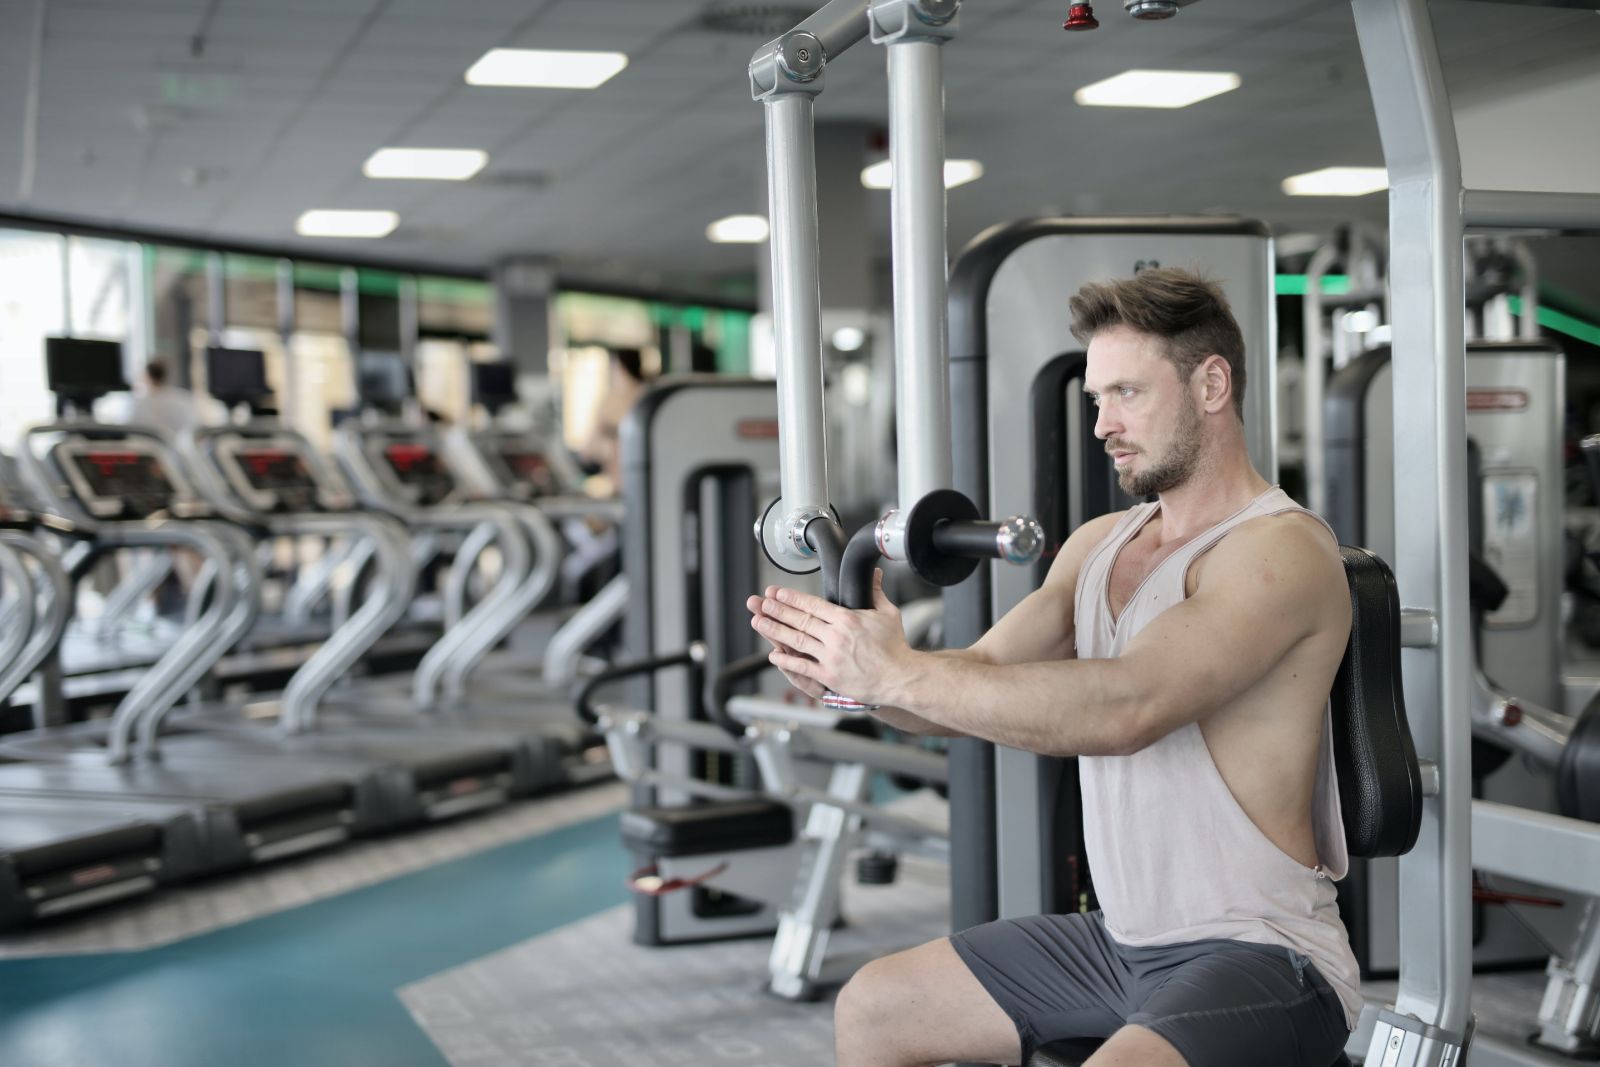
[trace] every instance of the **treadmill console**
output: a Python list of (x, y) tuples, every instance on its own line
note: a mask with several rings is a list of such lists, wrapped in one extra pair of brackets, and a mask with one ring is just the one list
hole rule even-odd
[(415, 440), (390, 440), (382, 445), (381, 451), (384, 459), (397, 480), (413, 494), (417, 506), (430, 507), (440, 504), (456, 490), (455, 478), (429, 443)]
[(251, 510), (261, 513), (300, 513), (345, 511), (355, 507), (355, 500), (344, 490), (323, 480), (307, 442), (294, 433), (267, 434), (232, 431), (216, 436), (212, 449), (215, 465), (231, 492)]
[(0, 528), (11, 529), (26, 529), (32, 526), (34, 517), (26, 502), (10, 486), (0, 479)]
[(80, 439), (62, 445), (62, 467), (72, 490), (89, 513), (96, 518), (119, 520), (142, 519), (161, 511), (178, 512), (182, 497), (178, 486), (162, 456), (149, 444), (136, 440), (120, 440), (114, 443)]
[(266, 506), (261, 510), (289, 512), (306, 512), (318, 509), (318, 486), (302, 456), (293, 450), (266, 444), (247, 444), (233, 453), (234, 461), (244, 481)]
[(544, 452), (506, 441), (497, 448), (497, 455), (507, 469), (512, 479), (511, 485), (519, 495), (533, 498), (557, 495), (561, 492), (556, 473)]

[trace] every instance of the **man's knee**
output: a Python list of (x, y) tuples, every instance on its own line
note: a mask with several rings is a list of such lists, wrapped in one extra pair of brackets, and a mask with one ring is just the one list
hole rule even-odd
[(841, 989), (836, 1000), (834, 1016), (837, 1029), (855, 1032), (878, 1032), (893, 1016), (892, 1005), (904, 999), (904, 990), (896, 988), (901, 984), (897, 976), (896, 955), (870, 961), (858, 970)]

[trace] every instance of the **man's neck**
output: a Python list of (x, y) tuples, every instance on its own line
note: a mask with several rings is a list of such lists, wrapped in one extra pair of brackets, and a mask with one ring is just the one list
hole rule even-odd
[(1256, 472), (1241, 442), (1240, 446), (1220, 450), (1198, 465), (1192, 476), (1182, 485), (1160, 495), (1161, 543), (1190, 538), (1226, 519), (1270, 487), (1269, 483)]

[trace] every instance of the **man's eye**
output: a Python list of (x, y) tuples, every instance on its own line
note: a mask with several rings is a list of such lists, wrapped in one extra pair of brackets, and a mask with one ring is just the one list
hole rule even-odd
[(1129, 399), (1134, 395), (1135, 391), (1132, 387), (1124, 387), (1119, 390), (1119, 396), (1124, 399)]

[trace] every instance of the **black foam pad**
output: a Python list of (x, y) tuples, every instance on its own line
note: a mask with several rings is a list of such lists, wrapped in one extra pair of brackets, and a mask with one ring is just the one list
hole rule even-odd
[(737, 801), (628, 810), (620, 817), (623, 842), (630, 850), (659, 857), (677, 857), (749, 849), (779, 847), (790, 843), (794, 837), (792, 809), (780, 803), (757, 800)]
[(1420, 831), (1422, 808), (1421, 774), (1405, 711), (1401, 681), (1399, 596), (1392, 572), (1382, 559), (1365, 549), (1340, 546), (1353, 608), (1351, 634), (1332, 692), (1332, 734), (1347, 843), (1352, 856), (1397, 856), (1411, 849)]
[(1557, 778), (1558, 809), (1567, 817), (1600, 823), (1600, 696), (1591, 701), (1580, 716), (1576, 726), (1563, 751)]

